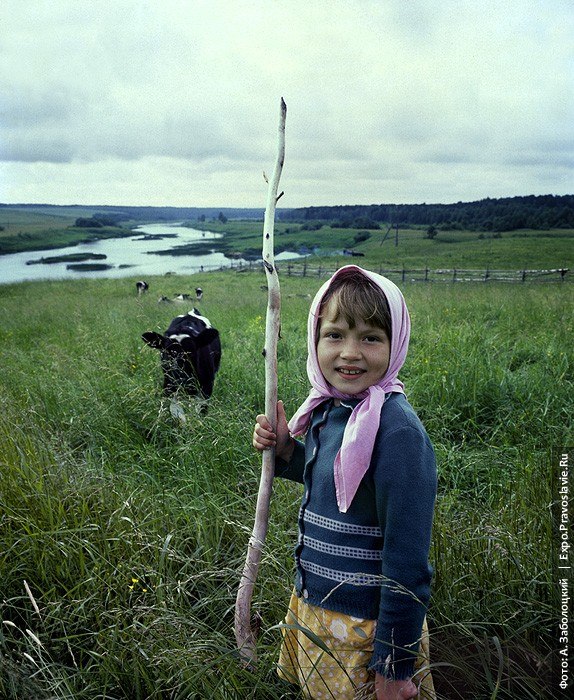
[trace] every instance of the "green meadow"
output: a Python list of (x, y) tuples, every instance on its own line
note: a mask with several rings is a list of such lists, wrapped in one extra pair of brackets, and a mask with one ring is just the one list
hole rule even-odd
[[(229, 272), (149, 279), (150, 293), (137, 299), (133, 279), (30, 283), (0, 286), (0, 621), (0, 697), (10, 700), (146, 700), (299, 698), (274, 672), (282, 620), (292, 584), (292, 558), (300, 493), (297, 484), (275, 481), (269, 532), (252, 606), (262, 617), (258, 668), (252, 673), (239, 665), (232, 628), (235, 597), (253, 521), (261, 461), (250, 445), (253, 422), (264, 403), (263, 341), (266, 303), (265, 278), (260, 272)], [(402, 287), (412, 314), (413, 330), (409, 356), (402, 375), (409, 398), (426, 425), (437, 452), (439, 487), (431, 555), (435, 576), (429, 618), (434, 676), (440, 698), (536, 700), (556, 697), (556, 628), (559, 609), (556, 562), (558, 542), (552, 519), (560, 451), (572, 443), (572, 288), (571, 284), (407, 284)], [(162, 395), (159, 356), (139, 338), (146, 329), (164, 331), (172, 317), (188, 307), (157, 304), (157, 296), (181, 293), (183, 285), (204, 287), (200, 309), (222, 333), (223, 361), (207, 416), (199, 414), (192, 400), (183, 400), (188, 422), (174, 420)], [(279, 393), (292, 413), (307, 393), (305, 322), (310, 298), (323, 279), (284, 276), (282, 283), (282, 329), (279, 347)]]
[(40, 212), (32, 212), (15, 209), (0, 209), (0, 255), (26, 251), (32, 251), (46, 249), (56, 249), (68, 246), (76, 245), (81, 242), (92, 242), (107, 238), (125, 237), (133, 235), (129, 227), (108, 226), (100, 228), (88, 228), (74, 226), (76, 218), (82, 215), (82, 211), (76, 212), (74, 218), (69, 214), (47, 214)]
[[(533, 230), (523, 229), (499, 233), (472, 231), (439, 231), (433, 240), (426, 237), (426, 227), (412, 228), (399, 228), (397, 239), (393, 230), (388, 232), (386, 227), (376, 230), (362, 230), (322, 226), (317, 230), (305, 230), (300, 223), (280, 223), (276, 225), (275, 250), (299, 250), (302, 246), (314, 251), (309, 263), (333, 265), (333, 251), (349, 249), (362, 254), (372, 268), (404, 266), (415, 269), (433, 268), (486, 269), (552, 269), (561, 267), (572, 268), (574, 264), (574, 229)], [(223, 233), (225, 237), (218, 243), (224, 251), (232, 252), (249, 251), (260, 252), (260, 223), (245, 221), (231, 221), (224, 224), (217, 222), (200, 223), (190, 222), (192, 227)], [(339, 254), (339, 265), (350, 260)]]

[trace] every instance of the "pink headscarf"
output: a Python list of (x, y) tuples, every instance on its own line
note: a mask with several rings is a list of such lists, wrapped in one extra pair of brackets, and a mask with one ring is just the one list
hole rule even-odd
[[(311, 305), (308, 320), (308, 348), (307, 371), (312, 388), (308, 396), (288, 423), (292, 435), (297, 436), (306, 432), (312, 411), (327, 398), (347, 399), (352, 398), (361, 399), (352, 412), (345, 429), (342, 444), (334, 462), (334, 478), (339, 511), (346, 513), (369, 466), (380, 421), (380, 416), (386, 393), (393, 392), (404, 393), (404, 386), (397, 376), (406, 358), (410, 333), (410, 319), (404, 298), (397, 286), (385, 277), (353, 265), (348, 265), (338, 270), (318, 291)], [(319, 367), (316, 348), (316, 335), (321, 302), (331, 283), (338, 275), (347, 270), (359, 271), (383, 291), (389, 305), (391, 314), (391, 337), (390, 360), (388, 370), (379, 382), (357, 395), (342, 394), (326, 381)]]

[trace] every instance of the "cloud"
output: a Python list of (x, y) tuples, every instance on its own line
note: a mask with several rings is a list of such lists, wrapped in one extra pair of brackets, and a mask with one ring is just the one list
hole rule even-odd
[[(553, 181), (547, 169), (555, 168), (557, 190), (572, 191), (567, 182), (574, 119), (573, 60), (574, 12), (568, 0), (466, 1), (380, 0), (281, 0), (165, 0), (161, 3), (134, 0), (94, 3), (60, 0), (33, 3), (5, 0), (0, 9), (0, 155), (6, 180), (0, 197), (36, 201), (75, 196), (105, 203), (121, 196), (139, 204), (150, 189), (142, 178), (157, 168), (155, 203), (195, 205), (187, 191), (208, 205), (222, 203), (220, 192), (227, 195), (236, 181), (233, 205), (258, 206), (260, 170), (272, 168), (280, 96), (288, 103), (286, 178), (293, 178), (297, 204), (391, 201), (459, 200), (479, 191), (482, 196), (539, 193)], [(84, 179), (83, 189), (67, 189), (76, 176)], [(237, 184), (237, 177), (252, 184), (250, 189)]]

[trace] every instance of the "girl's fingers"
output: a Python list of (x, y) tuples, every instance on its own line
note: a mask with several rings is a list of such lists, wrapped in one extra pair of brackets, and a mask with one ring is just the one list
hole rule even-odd
[(273, 430), (271, 425), (264, 416), (259, 416), (255, 425), (254, 433), (266, 439), (275, 438), (275, 434)]
[(283, 402), (279, 401), (277, 405), (277, 420), (278, 428), (277, 432), (273, 431), (271, 424), (263, 413), (256, 416), (256, 422), (253, 434), (252, 442), (254, 447), (259, 450), (263, 450), (277, 445), (278, 432), (281, 436), (287, 429), (287, 421)]
[(257, 419), (253, 434), (253, 445), (256, 449), (261, 450), (274, 446), (276, 441), (276, 436), (267, 420), (264, 416), (258, 416)]
[(275, 445), (275, 441), (262, 441), (255, 439), (253, 441), (253, 447), (259, 451), (263, 451), (269, 449)]
[(266, 445), (273, 444), (275, 443), (276, 437), (274, 433), (267, 431), (263, 431), (256, 428), (253, 434), (254, 441), (260, 442)]
[(272, 431), (272, 428), (270, 423), (266, 417), (265, 415), (261, 414), (256, 416), (256, 429), (259, 427), (264, 430), (267, 431)]

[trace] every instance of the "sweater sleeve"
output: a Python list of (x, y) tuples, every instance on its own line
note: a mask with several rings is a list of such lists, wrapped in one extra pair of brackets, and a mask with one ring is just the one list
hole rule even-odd
[(296, 482), (303, 483), (303, 479), (305, 464), (305, 446), (298, 440), (294, 440), (294, 451), (289, 463), (282, 459), (276, 459), (275, 468), (275, 476), (288, 479)]
[(370, 667), (379, 673), (393, 679), (404, 679), (412, 676), (429, 599), (432, 570), (428, 561), (436, 488), (436, 469), (433, 448), (423, 428), (405, 425), (385, 436), (376, 454), (375, 483), (378, 517), (384, 538), (382, 569), (383, 580), (373, 654)]

